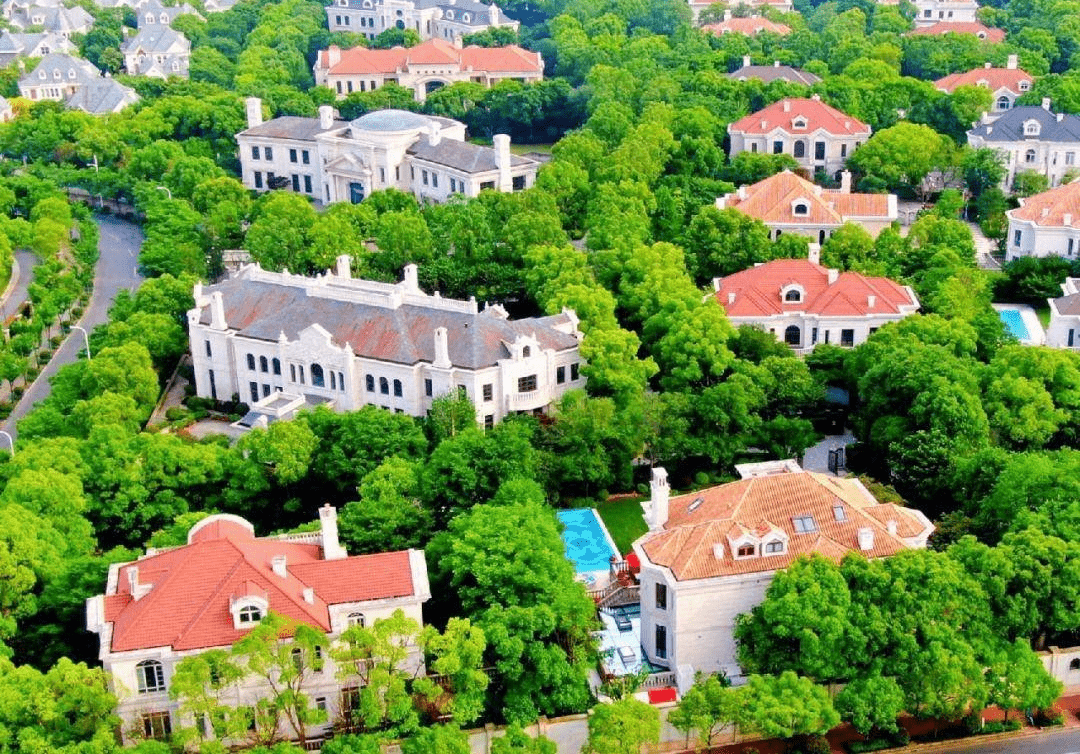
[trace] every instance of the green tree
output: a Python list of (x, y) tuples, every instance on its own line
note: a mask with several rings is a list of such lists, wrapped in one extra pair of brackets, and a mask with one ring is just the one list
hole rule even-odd
[(745, 686), (740, 689), (741, 713), (739, 723), (742, 728), (759, 732), (767, 738), (791, 738), (802, 735), (823, 734), (840, 723), (840, 718), (826, 689), (813, 683), (810, 679), (798, 676), (795, 672), (788, 670), (777, 676), (750, 675)]
[(902, 188), (917, 193), (923, 179), (933, 170), (949, 167), (954, 162), (953, 148), (948, 139), (927, 126), (902, 122), (894, 126), (877, 132), (851, 155), (848, 161), (850, 167), (865, 176), (871, 176), (883, 180), (888, 187), (894, 189)]
[(1005, 711), (1005, 721), (1012, 709), (1044, 709), (1051, 706), (1062, 693), (1063, 685), (1048, 673), (1039, 657), (1032, 651), (1027, 641), (1018, 638), (1014, 643), (1006, 645), (987, 671), (989, 691), (989, 701)]
[(713, 674), (696, 678), (694, 684), (681, 699), (676, 709), (671, 711), (667, 720), (678, 729), (686, 733), (688, 742), (692, 730), (697, 732), (698, 748), (704, 750), (714, 745), (716, 738), (724, 728), (734, 723), (739, 715), (739, 701), (737, 691), (732, 689), (725, 676)]
[(905, 700), (902, 690), (893, 678), (875, 675), (853, 677), (835, 697), (835, 706), (842, 719), (851, 723), (856, 730), (865, 736), (870, 736), (876, 731), (894, 732), (898, 729), (897, 718), (904, 708)]
[(518, 725), (510, 725), (506, 730), (505, 735), (492, 741), (491, 754), (556, 754), (557, 748), (555, 742), (540, 734), (535, 738), (529, 735)]
[(588, 736), (583, 752), (587, 754), (640, 754), (644, 746), (659, 744), (660, 730), (659, 711), (653, 706), (629, 697), (610, 703), (600, 704), (592, 709), (588, 722)]

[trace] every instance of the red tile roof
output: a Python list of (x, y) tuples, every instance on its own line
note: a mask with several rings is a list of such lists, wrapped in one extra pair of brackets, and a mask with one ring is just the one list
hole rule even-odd
[[(415, 595), (409, 551), (321, 560), (321, 545), (256, 537), (242, 526), (225, 519), (198, 529), (187, 545), (148, 556), (120, 567), (116, 593), (105, 595), (105, 620), (114, 624), (110, 650), (117, 652), (170, 645), (176, 651), (231, 645), (245, 634), (234, 627), (230, 606), (233, 597), (256, 595), (267, 599), (269, 609), (326, 631), (330, 629), (328, 605)], [(137, 568), (139, 585), (151, 585), (147, 593), (133, 600), (128, 572)], [(286, 557), (285, 577), (274, 574), (272, 558)], [(313, 589), (313, 602), (304, 600), (304, 589)]]
[[(543, 66), (540, 54), (528, 51), (515, 45), (495, 48), (485, 48), (474, 46), (459, 48), (451, 43), (438, 39), (431, 39), (411, 48), (395, 47), (384, 51), (358, 47), (342, 51), (335, 48), (320, 51), (318, 55), (318, 67), (328, 71), (328, 75), (393, 74), (415, 65), (457, 65), (463, 70), (471, 69), (480, 72), (520, 72), (541, 73)], [(340, 54), (340, 59), (334, 65), (330, 66), (331, 52)]]
[(1029, 197), (1019, 199), (1021, 206), (1006, 213), (1010, 218), (1032, 222), (1041, 227), (1065, 227), (1080, 228), (1080, 181), (1075, 181)]
[[(863, 194), (822, 188), (786, 170), (724, 197), (724, 207), (737, 209), (742, 213), (768, 224), (786, 223), (804, 225), (842, 225), (849, 218), (881, 220), (887, 222), (897, 219), (890, 206), (890, 196), (885, 194)], [(801, 198), (806, 201), (808, 214), (794, 215), (794, 203)]]
[[(829, 282), (830, 270), (805, 259), (782, 259), (768, 262), (719, 279), (719, 289), (715, 295), (729, 317), (760, 317), (795, 312), (841, 317), (869, 315), (906, 314), (918, 308), (918, 302), (911, 289), (882, 277), (868, 277), (852, 272), (839, 273), (833, 283)], [(803, 288), (802, 300), (797, 302), (785, 301), (781, 291), (790, 284), (797, 284)], [(730, 302), (730, 294), (734, 294), (734, 301)]]
[(791, 33), (791, 28), (784, 24), (777, 23), (763, 17), (732, 17), (732, 18), (713, 24), (704, 25), (700, 28), (704, 31), (719, 35), (727, 33), (737, 33), (752, 36), (765, 31), (771, 32), (782, 36)]
[[(640, 546), (653, 564), (668, 567), (678, 581), (771, 571), (786, 567), (800, 556), (815, 553), (836, 561), (853, 550), (871, 558), (888, 557), (913, 546), (904, 540), (928, 536), (933, 526), (920, 512), (898, 506), (878, 504), (857, 481), (802, 471), (755, 477), (672, 498), (669, 505), (669, 518), (664, 528), (646, 536)], [(740, 534), (729, 535), (733, 523), (743, 530), (763, 533), (775, 526), (788, 537), (784, 553), (734, 559), (730, 544)], [(793, 517), (812, 516), (815, 530), (801, 534), (794, 528)], [(859, 548), (859, 531), (865, 529), (873, 531), (872, 547), (866, 550)], [(896, 534), (889, 533), (889, 521), (896, 521)], [(714, 545), (721, 545), (720, 558)]]
[[(778, 128), (788, 133), (811, 133), (820, 129), (832, 135), (870, 135), (870, 126), (824, 103), (816, 95), (810, 98), (787, 98), (774, 103), (731, 124), (728, 131), (749, 134), (767, 134)], [(806, 120), (806, 127), (796, 130), (793, 125), (793, 121), (800, 116)]]
[[(1033, 77), (1022, 69), (1016, 68), (988, 68), (984, 67), (961, 73), (951, 74), (935, 81), (935, 85), (939, 90), (950, 93), (960, 86), (981, 86), (994, 91), (1004, 89), (1017, 94), (1029, 90), (1033, 82)], [(1020, 82), (1027, 82), (1027, 88), (1022, 90), (1020, 86)]]
[(910, 31), (906, 36), (943, 35), (949, 33), (963, 33), (972, 34), (991, 42), (998, 43), (1004, 41), (1007, 33), (1001, 29), (988, 27), (978, 22), (950, 22), (942, 21)]

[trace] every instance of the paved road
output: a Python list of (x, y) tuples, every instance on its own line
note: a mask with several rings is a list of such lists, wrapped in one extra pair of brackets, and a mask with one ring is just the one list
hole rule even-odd
[(19, 277), (9, 296), (0, 308), (0, 321), (5, 322), (16, 313), (28, 297), (28, 285), (33, 281), (35, 268), (39, 262), (37, 256), (29, 251), (21, 250), (14, 253), (19, 266)]
[(946, 752), (950, 754), (1080, 754), (1080, 730), (1072, 728), (1057, 730), (1048, 730), (1041, 733), (993, 742), (974, 743), (969, 741), (937, 746), (920, 746), (918, 752)]
[[(143, 239), (142, 233), (137, 225), (111, 216), (99, 216), (95, 218), (100, 230), (99, 257), (95, 272), (94, 290), (87, 308), (79, 324), (88, 331), (107, 320), (108, 310), (119, 290), (133, 290), (143, 281), (137, 270), (137, 258)], [(48, 396), (51, 388), (49, 380), (61, 366), (74, 362), (85, 347), (81, 331), (73, 330), (57, 350), (50, 362), (24, 394), (10, 416), (0, 427), (13, 436), (18, 436), (15, 427), (18, 420), (27, 414), (33, 405)]]

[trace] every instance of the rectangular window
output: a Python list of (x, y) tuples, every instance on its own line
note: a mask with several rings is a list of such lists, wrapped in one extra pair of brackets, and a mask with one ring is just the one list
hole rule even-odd
[(847, 155), (847, 144), (841, 144), (840, 151), (840, 156), (842, 157), (846, 157)]
[(270, 384), (261, 384), (261, 394), (264, 398), (270, 395)]
[(438, 174), (433, 172), (432, 175), (432, 186), (437, 188), (438, 186)]
[(829, 342), (830, 344), (830, 331), (826, 329), (824, 332), (824, 343), (828, 344)]
[(171, 736), (171, 720), (169, 712), (152, 712), (142, 714), (143, 733), (145, 738), (156, 740), (168, 740)]
[(212, 349), (211, 342), (207, 340), (205, 343), (205, 352), (207, 357), (212, 357)]
[(495, 184), (492, 180), (487, 182), (482, 182), (480, 185), (480, 191), (489, 190), (494, 190)]
[(490, 414), (485, 415), (484, 422), (484, 426), (486, 430), (492, 429), (494, 425), (494, 415)]
[(846, 347), (853, 347), (854, 343), (854, 329), (841, 329), (841, 346)]
[(577, 381), (579, 378), (579, 363), (572, 363), (570, 366), (570, 377), (571, 381)]
[(252, 160), (259, 160), (259, 146), (252, 146), (251, 150)]
[(662, 625), (657, 625), (655, 628), (655, 654), (658, 659), (667, 659), (667, 644), (666, 627)]
[(429, 397), (433, 395), (433, 385), (431, 379), (425, 379), (424, 382), (425, 396)]
[(295, 193), (300, 191), (300, 180), (298, 174), (292, 174), (291, 177), (292, 189)]
[(558, 366), (556, 372), (556, 380), (557, 384), (563, 384), (566, 380), (566, 366)]
[(386, 179), (385, 168), (380, 167), (379, 169), (380, 177), (380, 181), (385, 184), (386, 183)]
[(311, 194), (313, 189), (312, 188), (312, 177), (309, 175), (304, 175), (304, 189), (305, 193)]
[(796, 533), (813, 533), (818, 531), (814, 517), (807, 515), (794, 517), (792, 518), (793, 526)]
[(842, 504), (837, 504), (833, 506), (834, 517), (837, 522), (843, 522), (847, 521), (846, 510)]
[(773, 150), (772, 150), (774, 154), (779, 154), (783, 153), (783, 148), (784, 144), (782, 140), (777, 140), (773, 142)]
[(816, 141), (815, 144), (815, 159), (820, 160), (825, 160), (825, 153), (826, 145), (824, 141)]
[(426, 186), (429, 184), (429, 175), (427, 170), (422, 170), (422, 184)]
[(751, 146), (751, 150), (749, 150), (753, 153), (757, 153), (758, 151), (758, 144), (756, 143), (752, 143)]
[(811, 343), (812, 345), (817, 343), (818, 334), (818, 330), (816, 327), (811, 329)]
[(1069, 348), (1074, 347), (1075, 337), (1075, 330), (1071, 328), (1068, 332), (1067, 345)]
[(336, 90), (338, 94), (343, 94), (342, 82), (337, 80), (336, 85)]
[(310, 155), (309, 150), (302, 150), (301, 157), (302, 155), (302, 163), (306, 165), (310, 163)]
[(1071, 256), (1074, 252), (1074, 248), (1075, 240), (1070, 238), (1067, 243), (1067, 255)]
[(315, 708), (323, 712), (327, 711), (327, 697), (315, 697)]
[(298, 157), (297, 150), (294, 148), (289, 148), (289, 161), (292, 163), (297, 163)]
[(272, 148), (268, 146), (263, 148), (265, 160), (269, 161), (273, 159), (272, 154)]
[(1022, 234), (1022, 230), (1016, 230), (1014, 233), (1013, 245), (1017, 247), (1021, 245)]
[(258, 402), (259, 398), (258, 384), (255, 382), (249, 382), (249, 390), (252, 403)]
[(263, 182), (262, 173), (259, 171), (254, 171), (254, 182), (255, 188), (259, 189), (263, 188)]
[(295, 383), (297, 381), (296, 376), (296, 368), (295, 364), (290, 364), (290, 377), (291, 381)]
[(353, 90), (353, 83), (350, 79), (350, 81), (347, 81), (347, 92), (352, 94)]
[(524, 393), (531, 392), (537, 390), (537, 378), (535, 374), (524, 377), (518, 379), (518, 393)]
[(299, 368), (299, 380), (300, 384), (305, 384), (305, 374), (303, 365), (299, 365), (298, 370)]
[(655, 596), (656, 608), (662, 610), (667, 610), (667, 588), (665, 584), (657, 583), (655, 586)]
[(525, 189), (526, 178), (522, 175), (523, 176), (514, 176), (512, 179), (512, 191), (521, 191)]
[(493, 398), (493, 384), (487, 383), (482, 386), (482, 393), (483, 401), (490, 402)]

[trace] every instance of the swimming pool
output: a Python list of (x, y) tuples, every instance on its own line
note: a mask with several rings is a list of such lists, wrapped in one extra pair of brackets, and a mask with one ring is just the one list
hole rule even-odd
[(1020, 311), (1016, 309), (1001, 308), (998, 311), (1000, 318), (1005, 325), (1010, 334), (1021, 341), (1025, 341), (1030, 340), (1030, 335)]
[(605, 532), (594, 509), (585, 508), (557, 511), (557, 515), (564, 528), (562, 535), (565, 544), (567, 557), (574, 565), (577, 573), (584, 573), (609, 570), (611, 559), (616, 553)]

